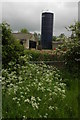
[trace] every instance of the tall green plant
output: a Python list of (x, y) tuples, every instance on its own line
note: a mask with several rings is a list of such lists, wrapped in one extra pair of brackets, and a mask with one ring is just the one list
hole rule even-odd
[(78, 72), (80, 68), (80, 28), (79, 30), (80, 26), (80, 22), (76, 22), (75, 24), (68, 27), (67, 29), (70, 31), (72, 31), (71, 40), (73, 40), (69, 42), (71, 43), (68, 44), (69, 49), (68, 47), (68, 50), (64, 56), (65, 56), (66, 65), (70, 71), (72, 71), (76, 72), (74, 71)]
[(71, 26), (66, 27), (67, 30), (72, 32), (71, 36), (71, 40), (72, 38), (75, 42), (75, 40), (78, 41), (80, 40), (80, 22), (75, 22), (75, 24), (73, 25), (69, 25)]
[(10, 27), (10, 25), (6, 23), (2, 23), (2, 63), (3, 67), (5, 67), (6, 68), (8, 63), (11, 61), (17, 61), (17, 60), (21, 54), (22, 56), (23, 54), (24, 47), (20, 44), (20, 42), (13, 37)]

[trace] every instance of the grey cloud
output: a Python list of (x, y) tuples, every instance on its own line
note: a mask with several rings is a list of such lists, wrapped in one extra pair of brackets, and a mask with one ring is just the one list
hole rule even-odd
[(78, 4), (78, 19), (80, 23), (80, 1)]
[(2, 23), (2, 3), (0, 1), (0, 23)]
[(77, 2), (73, 2), (69, 3), (67, 2), (63, 3), (55, 2), (50, 3), (48, 2), (32, 2), (34, 3), (30, 2), (31, 3), (27, 2), (19, 3), (20, 2), (16, 3), (15, 2), (11, 3), (10, 2), (8, 3), (3, 3), (3, 8), (2, 13), (3, 21), (5, 20), (10, 23), (11, 27), (14, 30), (12, 31), (16, 30), (20, 30), (22, 28), (27, 28), (28, 30), (33, 32), (36, 31), (40, 32), (41, 26), (41, 16), (42, 10), (46, 10), (46, 9), (50, 10), (54, 12), (54, 33), (55, 35), (59, 35), (62, 31), (63, 32), (67, 35), (68, 35), (68, 33), (65, 29), (65, 26), (67, 26), (71, 24), (78, 19), (78, 9), (77, 11), (78, 7)]

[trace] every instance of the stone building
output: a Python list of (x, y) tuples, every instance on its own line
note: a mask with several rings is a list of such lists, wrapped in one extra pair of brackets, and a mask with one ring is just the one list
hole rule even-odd
[(20, 43), (23, 44), (26, 49), (31, 49), (32, 48), (37, 49), (38, 43), (38, 39), (34, 34), (30, 33), (13, 33), (13, 35), (16, 39), (20, 40)]
[[(39, 43), (39, 38), (33, 34), (31, 33), (13, 33), (13, 35), (16, 39), (20, 40), (20, 43), (23, 44), (26, 49), (38, 49)], [(52, 49), (54, 49), (58, 47), (58, 45), (62, 45), (64, 43), (61, 41), (52, 41)]]

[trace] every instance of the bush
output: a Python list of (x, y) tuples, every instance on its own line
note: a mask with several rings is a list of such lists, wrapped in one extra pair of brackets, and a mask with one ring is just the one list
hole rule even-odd
[(22, 56), (23, 54), (24, 48), (20, 43), (20, 42), (13, 37), (11, 31), (10, 26), (6, 23), (2, 23), (2, 64), (4, 68), (6, 68), (8, 63), (11, 61), (17, 61), (17, 60), (21, 54)]
[(64, 53), (65, 63), (67, 68), (71, 71), (75, 72), (79, 72), (80, 70), (80, 45), (78, 44), (78, 45), (73, 47), (68, 51), (67, 51), (65, 55)]
[(57, 61), (62, 60), (61, 56), (60, 56), (56, 54), (42, 51), (39, 51), (35, 50), (37, 51), (31, 50), (25, 50), (24, 53), (26, 56), (27, 54), (31, 56), (30, 61), (39, 61), (37, 62), (42, 61)]

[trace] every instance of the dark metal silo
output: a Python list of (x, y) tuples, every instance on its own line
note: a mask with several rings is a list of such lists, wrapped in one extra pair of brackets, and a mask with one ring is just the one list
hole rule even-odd
[(42, 20), (41, 33), (41, 41), (42, 49), (52, 49), (52, 44), (53, 30), (53, 13), (48, 11), (44, 12), (42, 14)]

